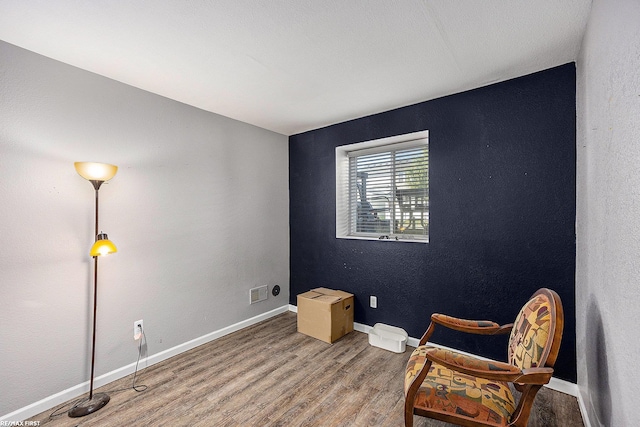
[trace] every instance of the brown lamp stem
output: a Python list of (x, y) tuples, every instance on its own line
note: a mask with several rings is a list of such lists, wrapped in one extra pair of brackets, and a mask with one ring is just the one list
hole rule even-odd
[[(98, 191), (101, 183), (100, 181), (96, 181), (94, 182), (99, 182), (100, 184), (97, 184), (95, 191), (95, 230), (94, 237), (95, 239), (98, 234), (98, 221), (99, 191)], [(95, 183), (94, 186), (96, 185)]]
[[(89, 401), (93, 398), (94, 368), (95, 356), (96, 326), (97, 322), (96, 312), (97, 310), (97, 285), (98, 263), (98, 258), (97, 255), (94, 259), (94, 291), (93, 322), (92, 345), (91, 373), (90, 382), (90, 388)], [(95, 229), (94, 238), (96, 238), (98, 231), (98, 223), (99, 215), (98, 217), (99, 201), (99, 188), (102, 182), (100, 181), (91, 181), (95, 189)]]
[(94, 369), (95, 361), (95, 353), (96, 331), (96, 320), (97, 298), (97, 279), (98, 261), (98, 257), (94, 257), (94, 298), (93, 317), (92, 350), (91, 367), (90, 388), (89, 399), (90, 401), (93, 397)]

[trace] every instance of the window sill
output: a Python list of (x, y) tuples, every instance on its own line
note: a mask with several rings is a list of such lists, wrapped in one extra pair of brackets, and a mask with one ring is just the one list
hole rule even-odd
[(415, 239), (417, 238), (403, 238), (399, 236), (397, 240), (396, 240), (395, 236), (391, 236), (387, 239), (388, 238), (381, 239), (380, 236), (365, 236), (343, 235), (336, 235), (337, 239), (362, 240), (373, 241), (387, 242), (410, 243), (416, 243), (425, 244), (430, 242), (428, 238)]

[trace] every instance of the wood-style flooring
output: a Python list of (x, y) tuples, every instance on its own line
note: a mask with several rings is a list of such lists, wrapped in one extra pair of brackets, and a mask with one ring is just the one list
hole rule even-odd
[[(286, 313), (216, 340), (149, 367), (138, 373), (137, 385), (145, 384), (148, 388), (143, 393), (131, 390), (132, 375), (109, 384), (95, 391), (110, 393), (111, 401), (98, 412), (82, 418), (69, 418), (63, 409), (61, 415), (50, 417), (55, 408), (29, 419), (47, 427), (92, 426), (204, 426), (208, 427), (289, 426), (403, 426), (403, 372), (412, 348), (400, 355), (368, 345), (368, 335), (354, 331), (331, 345), (296, 332), (296, 314)], [(529, 423), (530, 427), (583, 427), (575, 397), (544, 388), (538, 394)], [(443, 427), (451, 424), (415, 417), (415, 427)]]

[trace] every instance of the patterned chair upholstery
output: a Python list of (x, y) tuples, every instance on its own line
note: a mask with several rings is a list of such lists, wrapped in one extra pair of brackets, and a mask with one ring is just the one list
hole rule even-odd
[[(518, 314), (515, 323), (501, 326), (494, 322), (459, 319), (439, 314), (433, 314), (429, 327), (408, 361), (405, 373), (405, 426), (412, 427), (414, 414), (465, 426), (526, 426), (530, 411), (537, 391), (550, 380), (559, 349), (564, 323), (563, 310), (559, 296), (554, 291), (544, 288), (536, 292)], [(508, 347), (508, 363), (487, 360), (441, 348), (425, 345), (432, 334), (437, 324), (456, 330), (478, 334), (498, 334), (511, 332)], [(522, 393), (517, 405), (508, 383), (512, 383)]]

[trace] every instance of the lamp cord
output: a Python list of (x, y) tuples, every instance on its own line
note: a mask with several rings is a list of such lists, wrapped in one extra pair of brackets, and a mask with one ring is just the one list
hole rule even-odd
[[(147, 385), (142, 384), (140, 385), (136, 385), (136, 381), (139, 363), (142, 353), (142, 345), (143, 339), (146, 345), (146, 336), (143, 329), (142, 335), (139, 341), (138, 346), (138, 354), (132, 383), (131, 387), (124, 388), (106, 391), (107, 394), (111, 394), (132, 389), (137, 392), (142, 392), (148, 389)], [(58, 407), (49, 415), (49, 419), (52, 419), (58, 416), (62, 415), (67, 412), (64, 408), (71, 406), (71, 409), (79, 405), (89, 399), (85, 397), (76, 400), (70, 403), (66, 403)]]
[(139, 341), (138, 350), (138, 357), (136, 363), (132, 385), (133, 390), (137, 392), (141, 392), (145, 391), (148, 387), (144, 384), (136, 386), (135, 382), (136, 382), (137, 373), (138, 369), (138, 365), (141, 357), (142, 351), (142, 343), (143, 339), (146, 345), (146, 336), (144, 332), (144, 330), (142, 330), (142, 335)]

